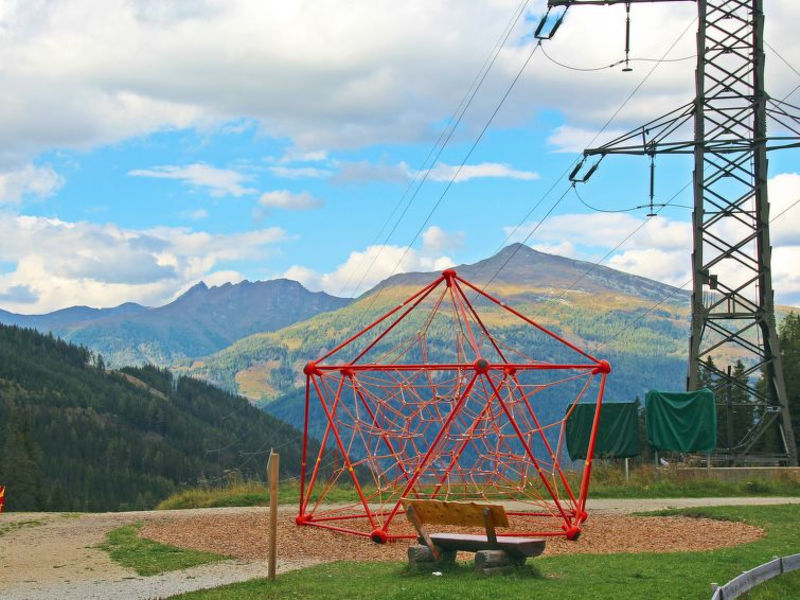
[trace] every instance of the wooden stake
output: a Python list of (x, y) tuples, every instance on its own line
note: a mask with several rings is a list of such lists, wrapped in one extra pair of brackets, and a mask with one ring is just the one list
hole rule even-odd
[(268, 576), (270, 580), (275, 580), (276, 574), (276, 557), (277, 535), (278, 490), (279, 474), (279, 453), (274, 453), (271, 449), (267, 467), (268, 479), (270, 491), (270, 512), (268, 566)]

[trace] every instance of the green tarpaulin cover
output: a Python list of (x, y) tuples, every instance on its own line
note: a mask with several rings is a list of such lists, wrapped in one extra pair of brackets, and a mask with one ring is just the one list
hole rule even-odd
[(698, 452), (706, 453), (713, 451), (716, 445), (716, 433), (717, 427), (715, 397), (711, 390), (705, 388), (700, 391), (677, 393), (652, 390), (647, 393), (645, 410), (648, 445), (661, 451)]
[[(603, 458), (617, 458), (634, 457), (640, 454), (638, 430), (638, 402), (630, 403), (606, 403), (602, 404), (595, 448), (595, 456)], [(591, 430), (596, 408), (595, 404), (577, 404), (566, 422), (566, 432), (567, 450), (572, 460), (586, 459)]]

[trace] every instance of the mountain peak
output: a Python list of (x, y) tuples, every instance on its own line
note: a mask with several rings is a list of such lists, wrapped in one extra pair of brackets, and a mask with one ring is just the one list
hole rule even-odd
[(191, 287), (178, 298), (184, 298), (195, 295), (199, 293), (203, 293), (208, 291), (208, 287), (203, 280)]

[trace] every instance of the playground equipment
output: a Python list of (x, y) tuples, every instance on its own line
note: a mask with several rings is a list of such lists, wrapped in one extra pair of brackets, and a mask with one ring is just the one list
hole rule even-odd
[[(512, 531), (504, 535), (562, 536), (577, 540), (584, 520), (597, 428), (609, 363), (597, 359), (448, 269), (401, 303), (305, 367), (306, 383), (304, 440), (298, 524), (368, 537), (378, 543), (417, 536), (404, 532), (392, 532), (391, 525), (403, 512), (403, 499), (427, 499), (469, 501), (513, 501), (506, 510), (512, 518)], [(580, 401), (593, 402), (596, 408), (587, 456), (579, 477), (565, 469), (565, 421)], [(352, 487), (354, 504), (330, 506), (329, 492), (344, 485)], [(308, 438), (315, 435), (322, 441), (318, 456), (308, 456)], [(496, 335), (490, 331), (499, 322), (504, 326)], [(526, 351), (517, 348), (523, 340)]]

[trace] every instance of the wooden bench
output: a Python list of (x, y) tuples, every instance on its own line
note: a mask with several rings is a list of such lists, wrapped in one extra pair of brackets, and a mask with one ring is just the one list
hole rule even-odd
[[(527, 558), (537, 556), (544, 551), (545, 539), (497, 535), (495, 527), (509, 527), (508, 519), (503, 506), (499, 504), (411, 499), (402, 499), (406, 516), (415, 528), (422, 546), (412, 546), (409, 550), (409, 564), (413, 567), (419, 567), (421, 563), (441, 561), (454, 562), (457, 551), (476, 552), (476, 570), (484, 574), (508, 571), (514, 565), (522, 565)], [(433, 524), (472, 527), (482, 526), (486, 534), (442, 533), (428, 533), (424, 528), (424, 524)]]

